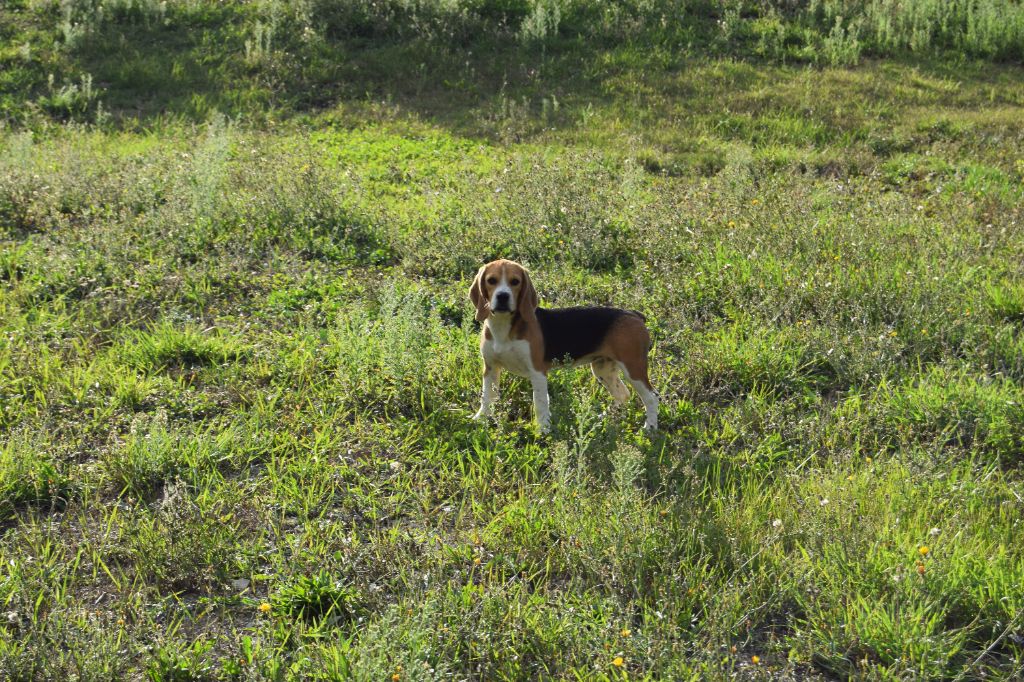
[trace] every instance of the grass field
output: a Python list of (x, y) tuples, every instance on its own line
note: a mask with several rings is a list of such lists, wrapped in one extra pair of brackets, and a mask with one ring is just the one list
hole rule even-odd
[[(1015, 2), (682, 2), (316, 0), (251, 3), (20, 0), (0, 8), (0, 680), (865, 679), (1019, 680), (1024, 670), (1024, 13)], [(505, 378), (496, 420), (477, 425), (481, 370), (468, 287), (477, 266), (499, 256), (530, 266), (544, 305), (612, 304), (644, 311), (655, 337), (651, 378), (661, 397), (661, 432), (646, 435), (639, 399), (617, 414), (588, 370), (552, 374), (553, 434), (535, 430), (528, 382)]]

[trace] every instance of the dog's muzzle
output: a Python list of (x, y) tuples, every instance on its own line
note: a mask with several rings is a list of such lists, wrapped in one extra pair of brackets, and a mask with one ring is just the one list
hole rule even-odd
[(493, 307), (493, 312), (510, 312), (510, 294), (505, 292), (497, 294), (495, 298), (495, 304)]

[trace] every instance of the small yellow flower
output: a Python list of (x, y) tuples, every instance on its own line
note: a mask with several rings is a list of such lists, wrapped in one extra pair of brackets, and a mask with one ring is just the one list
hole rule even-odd
[(391, 677), (392, 682), (399, 682), (401, 679), (401, 675), (398, 673), (394, 673)]
[(922, 563), (918, 562), (916, 567), (917, 571), (918, 574), (922, 576), (925, 574), (925, 565)]
[(760, 663), (760, 659), (757, 655), (753, 655), (751, 659), (752, 663), (756, 665)]
[(929, 547), (925, 546), (921, 546), (918, 551), (921, 556), (926, 556), (930, 551)]
[(479, 566), (481, 563), (481, 558), (479, 557), (475, 557), (473, 563), (475, 564), (473, 565)]
[(871, 464), (873, 460), (872, 457), (866, 457), (865, 459), (866, 463)]
[(264, 602), (260, 604), (259, 609), (260, 612), (265, 613), (269, 612), (271, 610), (271, 606), (268, 602)]
[(620, 634), (622, 637), (627, 638), (631, 636), (631, 632), (629, 629), (625, 628), (621, 630)]
[(737, 225), (736, 224), (735, 221), (730, 220), (728, 223), (728, 227), (733, 228)]
[(613, 659), (612, 664), (613, 666), (617, 667), (621, 667), (624, 665), (624, 661), (623, 657), (619, 656), (618, 656)]
[(759, 204), (759, 200), (757, 198), (753, 198), (751, 202), (751, 205), (755, 206)]

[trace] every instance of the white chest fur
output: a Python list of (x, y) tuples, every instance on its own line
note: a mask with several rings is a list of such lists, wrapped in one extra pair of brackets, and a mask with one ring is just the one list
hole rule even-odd
[(511, 321), (492, 317), (486, 323), (490, 332), (491, 339), (485, 339), (482, 345), (482, 353), (486, 363), (496, 365), (516, 375), (529, 378), (534, 371), (532, 364), (530, 345), (526, 340), (510, 339)]

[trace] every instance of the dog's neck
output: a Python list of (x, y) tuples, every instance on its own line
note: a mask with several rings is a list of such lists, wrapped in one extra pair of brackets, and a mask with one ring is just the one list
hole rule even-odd
[(487, 319), (486, 323), (492, 337), (499, 342), (504, 342), (512, 340), (512, 331), (514, 323), (518, 315), (514, 314), (491, 314)]

